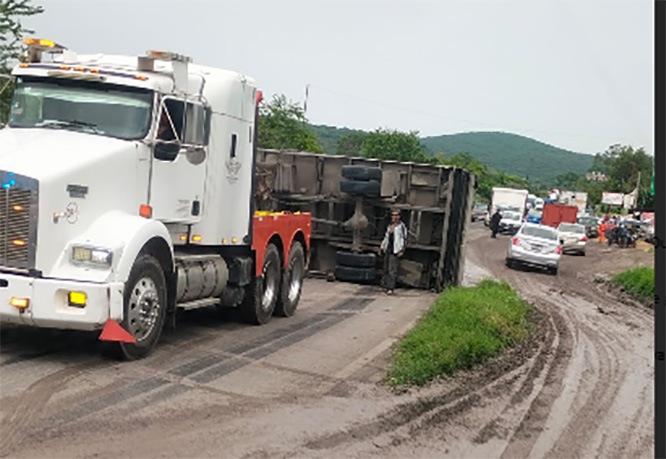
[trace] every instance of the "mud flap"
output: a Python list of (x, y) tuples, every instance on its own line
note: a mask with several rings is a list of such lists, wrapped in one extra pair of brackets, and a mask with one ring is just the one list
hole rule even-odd
[(106, 341), (111, 341), (131, 343), (136, 343), (135, 337), (133, 336), (112, 319), (108, 319), (103, 330), (99, 337), (99, 340)]

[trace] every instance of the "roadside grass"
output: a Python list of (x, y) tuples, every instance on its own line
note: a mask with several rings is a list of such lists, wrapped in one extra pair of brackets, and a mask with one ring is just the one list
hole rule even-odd
[(388, 383), (394, 386), (409, 385), (423, 385), (443, 374), (451, 374), (460, 369), (471, 367), (497, 354), (504, 349), (528, 337), (531, 330), (528, 318), (531, 306), (520, 298), (517, 294), (507, 283), (490, 280), (484, 280), (474, 287), (453, 287), (442, 292), (434, 304), (417, 325), (401, 339), (397, 345), (388, 374)]
[(625, 291), (641, 300), (645, 300), (649, 301), (653, 299), (655, 294), (655, 289), (654, 268), (644, 267), (639, 267), (625, 271), (624, 271), (614, 276), (611, 280), (612, 283), (625, 289)]

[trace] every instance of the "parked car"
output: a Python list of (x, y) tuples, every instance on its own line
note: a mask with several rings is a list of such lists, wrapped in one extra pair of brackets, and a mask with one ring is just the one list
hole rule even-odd
[(507, 252), (506, 259), (507, 266), (511, 268), (518, 264), (522, 264), (546, 268), (552, 274), (557, 274), (562, 252), (562, 247), (559, 242), (558, 233), (551, 227), (529, 223), (525, 223), (520, 228), (516, 235), (512, 239)]
[(589, 216), (583, 216), (577, 219), (577, 223), (585, 226), (585, 233), (588, 238), (598, 238), (599, 234), (599, 229), (600, 221), (597, 217)]
[(532, 223), (539, 224), (541, 223), (542, 211), (538, 210), (530, 210), (527, 215), (526, 222)]
[(478, 220), (483, 219), (487, 211), (488, 206), (485, 204), (476, 204), (473, 209), (471, 218), (472, 222), (476, 222)]
[(580, 224), (568, 223), (561, 223), (558, 227), (557, 231), (559, 240), (562, 245), (562, 249), (563, 253), (577, 253), (582, 255), (586, 255), (586, 247), (587, 237), (585, 233), (585, 226)]
[(503, 234), (516, 234), (520, 227), (522, 223), (522, 216), (520, 212), (506, 210), (501, 213), (502, 217), (499, 224), (499, 232)]

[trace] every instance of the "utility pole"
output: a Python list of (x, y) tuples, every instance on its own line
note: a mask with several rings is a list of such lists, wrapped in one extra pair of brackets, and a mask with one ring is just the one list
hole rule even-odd
[(304, 114), (308, 113), (307, 112), (307, 109), (309, 93), (309, 89), (310, 85), (308, 84), (306, 84), (305, 91), (305, 96), (303, 108)]

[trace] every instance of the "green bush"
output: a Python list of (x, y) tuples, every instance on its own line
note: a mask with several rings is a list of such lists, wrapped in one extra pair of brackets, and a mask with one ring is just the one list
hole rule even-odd
[(641, 300), (650, 300), (654, 298), (655, 292), (654, 268), (642, 267), (637, 268), (625, 271), (618, 274), (612, 278), (611, 282), (624, 288), (629, 293), (635, 296)]
[(450, 374), (461, 368), (467, 368), (499, 353), (502, 349), (526, 338), (530, 331), (528, 319), (530, 305), (518, 297), (516, 292), (507, 283), (485, 280), (474, 287), (457, 287), (448, 289), (439, 296), (435, 303), (416, 326), (400, 340), (396, 348), (388, 377), (391, 384), (396, 385), (412, 384), (423, 385), (441, 374)]

